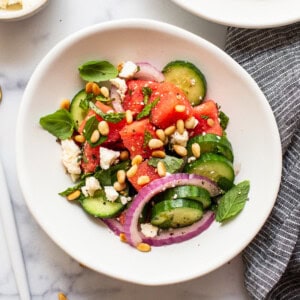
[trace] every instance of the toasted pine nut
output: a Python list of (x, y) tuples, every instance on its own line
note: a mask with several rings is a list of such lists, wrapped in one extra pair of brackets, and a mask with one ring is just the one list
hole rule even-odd
[(126, 174), (128, 178), (132, 177), (136, 174), (138, 167), (138, 165), (134, 164), (136, 165), (132, 165), (132, 167), (128, 170)]
[(148, 143), (149, 148), (152, 149), (157, 149), (163, 147), (164, 143), (159, 139), (158, 139), (152, 138), (154, 139), (151, 139)]
[(128, 159), (129, 158), (129, 154), (128, 151), (124, 150), (125, 151), (121, 151), (120, 154), (120, 160), (122, 160), (123, 161)]
[(194, 157), (195, 156), (197, 158), (199, 158), (201, 153), (200, 145), (197, 143), (193, 143), (191, 147), (191, 149)]
[(100, 132), (96, 129), (95, 129), (92, 134), (90, 138), (91, 143), (95, 143), (99, 140), (100, 136)]
[(60, 292), (59, 294), (58, 292), (58, 300), (67, 300), (67, 299), (66, 295)]
[(157, 129), (156, 132), (157, 137), (162, 141), (164, 142), (165, 140), (165, 134), (164, 130), (160, 129)]
[(157, 150), (153, 151), (151, 155), (153, 156), (151, 157), (163, 158), (167, 155), (166, 154), (164, 151), (160, 150)]
[(211, 127), (215, 124), (214, 120), (212, 118), (208, 118), (207, 120), (207, 124)]
[(133, 158), (131, 162), (132, 165), (138, 164), (137, 165), (141, 163), (143, 161), (143, 157), (141, 155), (137, 155), (134, 157)]
[(125, 183), (126, 178), (126, 174), (124, 170), (118, 170), (117, 175), (117, 181), (121, 184)]
[(98, 94), (99, 96), (101, 92), (100, 88), (97, 83), (93, 83), (92, 88), (92, 90), (93, 94), (97, 96)]
[(145, 243), (139, 243), (136, 247), (139, 251), (143, 252), (147, 252), (151, 251), (151, 246), (149, 244)]
[(74, 139), (76, 142), (80, 143), (84, 143), (85, 141), (85, 137), (82, 135), (79, 134), (75, 136)]
[(67, 200), (72, 201), (76, 199), (80, 196), (81, 193), (80, 190), (77, 190), (73, 192), (67, 196)]
[(70, 100), (68, 99), (63, 99), (60, 104), (60, 108), (63, 109), (69, 110), (70, 106)]
[(196, 118), (193, 116), (189, 117), (189, 118), (185, 120), (185, 128), (187, 129), (191, 129), (195, 128), (196, 122)]
[(119, 238), (120, 236), (120, 241), (121, 241), (125, 243), (127, 242), (126, 235), (124, 233), (120, 233)]
[(161, 161), (159, 161), (157, 165), (157, 171), (159, 176), (162, 177), (166, 176), (166, 168), (165, 164)]
[(124, 63), (125, 62), (122, 62), (118, 64), (117, 69), (119, 72), (122, 70)]
[(139, 177), (137, 181), (137, 184), (140, 185), (144, 185), (150, 182), (150, 179), (148, 175), (143, 175)]
[(98, 125), (98, 129), (101, 135), (106, 136), (109, 134), (109, 126), (107, 122), (108, 121), (101, 120), (103, 121), (100, 121)]
[(164, 130), (165, 135), (168, 136), (172, 135), (176, 130), (176, 126), (174, 125), (172, 125), (168, 127)]
[(130, 124), (133, 122), (133, 116), (131, 110), (126, 110), (125, 114), (125, 118), (127, 123)]
[(178, 119), (180, 120), (177, 120), (176, 125), (177, 131), (180, 133), (178, 134), (183, 134), (185, 129), (184, 122), (182, 119)]
[(126, 184), (124, 183), (120, 183), (117, 181), (115, 182), (114, 182), (113, 186), (116, 191), (119, 192), (125, 189), (126, 188)]
[(106, 98), (110, 97), (109, 96), (109, 91), (107, 87), (103, 86), (100, 88), (100, 90), (101, 94)]
[(173, 148), (178, 155), (182, 156), (182, 157), (187, 155), (187, 149), (184, 147), (180, 145), (174, 145)]
[(93, 91), (93, 82), (87, 82), (85, 86), (85, 89), (86, 93), (92, 93)]
[(179, 105), (179, 104), (175, 106), (175, 111), (178, 112), (184, 112), (186, 108), (184, 105)]

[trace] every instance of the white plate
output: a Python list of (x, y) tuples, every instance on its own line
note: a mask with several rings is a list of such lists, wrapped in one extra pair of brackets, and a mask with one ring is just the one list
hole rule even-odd
[(248, 28), (267, 28), (281, 26), (300, 21), (300, 0), (284, 0), (286, 1), (278, 0), (171, 0), (175, 3), (194, 14), (211, 21), (229, 26)]
[[(252, 78), (232, 59), (220, 49), (203, 39), (182, 29), (164, 23), (147, 20), (123, 20), (100, 24), (80, 31), (65, 39), (52, 49), (40, 63), (34, 72), (27, 86), (20, 108), (17, 127), (17, 165), (19, 180), (27, 205), (35, 219), (53, 240), (73, 258), (90, 268), (113, 277), (132, 282), (149, 285), (160, 285), (180, 282), (206, 274), (226, 263), (244, 249), (257, 233), (267, 218), (273, 206), (279, 186), (281, 173), (281, 148), (277, 126), (268, 102)], [(150, 253), (142, 253), (122, 242), (99, 221), (87, 216), (79, 206), (66, 200), (57, 194), (73, 184), (61, 165), (60, 148), (54, 137), (39, 126), (40, 117), (56, 111), (62, 99), (71, 97), (84, 86), (78, 75), (78, 66), (88, 60), (105, 59), (117, 64), (123, 60), (148, 61), (160, 68), (170, 61), (176, 59), (188, 60), (196, 64), (205, 74), (208, 84), (208, 97), (216, 100), (230, 117), (228, 136), (234, 147), (236, 165), (242, 164), (236, 180), (250, 179), (251, 183), (250, 200), (241, 214), (231, 222), (223, 226), (215, 223), (204, 233), (189, 241), (174, 245), (162, 247), (154, 247)]]
[(0, 21), (14, 21), (24, 19), (33, 15), (39, 11), (47, 4), (48, 0), (23, 0), (23, 7), (22, 9), (14, 10), (8, 10), (0, 9)]

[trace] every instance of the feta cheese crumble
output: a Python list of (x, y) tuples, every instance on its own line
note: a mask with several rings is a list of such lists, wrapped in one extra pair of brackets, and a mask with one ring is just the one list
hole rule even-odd
[(113, 165), (118, 159), (120, 155), (120, 152), (105, 148), (106, 147), (100, 147), (99, 154), (100, 152), (100, 167), (105, 170), (109, 169), (111, 165)]
[(107, 200), (113, 202), (119, 197), (119, 193), (115, 190), (113, 186), (105, 186), (104, 189), (106, 196)]
[(121, 70), (119, 74), (119, 77), (127, 79), (133, 77), (134, 75), (138, 70), (138, 66), (134, 63), (130, 61), (128, 61), (124, 63)]
[(80, 148), (79, 147), (72, 139), (61, 140), (62, 154), (62, 162), (68, 173), (72, 175), (77, 175), (81, 174), (80, 162), (81, 152)]
[(127, 89), (126, 81), (123, 79), (119, 78), (115, 78), (110, 80), (110, 83), (117, 88), (117, 92), (121, 99), (122, 100), (124, 99)]
[(180, 145), (184, 147), (186, 147), (189, 137), (187, 130), (183, 130), (185, 131), (181, 134), (176, 130), (171, 136), (171, 138), (170, 143), (174, 145)]
[(155, 226), (150, 223), (145, 223), (140, 225), (141, 227), (141, 231), (145, 237), (153, 237), (157, 236), (158, 232), (158, 227)]
[(83, 194), (87, 197), (90, 196), (94, 196), (94, 194), (97, 190), (101, 189), (100, 183), (99, 182), (95, 177), (91, 176), (89, 177), (87, 177), (85, 181), (85, 186), (82, 187), (81, 190)]

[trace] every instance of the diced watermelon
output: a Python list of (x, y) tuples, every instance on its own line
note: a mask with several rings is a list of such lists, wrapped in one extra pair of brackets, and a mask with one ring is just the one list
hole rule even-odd
[[(222, 128), (219, 121), (218, 114), (218, 108), (216, 103), (212, 100), (205, 100), (207, 101), (201, 103), (200, 105), (196, 106), (193, 108), (194, 116), (198, 121), (199, 122), (195, 128), (194, 128), (190, 134), (192, 136), (198, 135), (204, 133), (202, 132), (209, 133), (213, 133), (222, 136), (223, 132)], [(212, 119), (213, 120), (213, 124), (209, 124), (208, 119)]]
[(130, 153), (131, 158), (139, 154), (144, 158), (148, 158), (151, 154), (151, 150), (148, 146), (147, 142), (149, 138), (156, 138), (155, 127), (150, 123), (148, 118), (146, 118), (141, 120), (132, 122), (134, 123), (125, 125), (120, 132), (120, 135), (124, 145)]
[(160, 178), (155, 169), (153, 166), (148, 165), (148, 160), (146, 160), (139, 164), (138, 167), (136, 174), (128, 179), (135, 189), (138, 191), (143, 187), (137, 183), (139, 177), (142, 176), (149, 176), (150, 182), (156, 179)]
[(91, 147), (86, 141), (83, 148), (83, 156), (81, 164), (82, 170), (83, 168), (84, 173), (87, 173), (94, 172), (97, 166), (99, 166), (100, 161), (100, 157), (99, 148), (101, 146)]

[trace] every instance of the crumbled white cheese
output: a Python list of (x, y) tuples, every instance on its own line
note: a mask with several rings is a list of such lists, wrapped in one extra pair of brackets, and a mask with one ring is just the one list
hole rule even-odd
[(192, 156), (188, 158), (187, 162), (190, 163), (191, 163), (191, 162), (196, 160), (196, 157), (194, 156)]
[(78, 145), (71, 139), (61, 140), (62, 154), (62, 162), (66, 169), (69, 174), (73, 175), (77, 175), (81, 174), (80, 161), (81, 151)]
[(131, 197), (121, 196), (120, 199), (121, 203), (124, 205), (131, 201), (133, 199)]
[(124, 79), (119, 78), (115, 78), (110, 80), (110, 83), (117, 88), (117, 92), (122, 100), (124, 99), (126, 91), (127, 91), (127, 87), (126, 82)]
[(119, 193), (115, 190), (113, 186), (105, 186), (104, 189), (106, 196), (107, 200), (113, 202), (119, 197)]
[(170, 143), (174, 145), (180, 145), (184, 147), (186, 147), (189, 137), (187, 130), (183, 130), (185, 131), (181, 134), (176, 130), (171, 136), (171, 138)]
[(105, 148), (106, 147), (100, 147), (99, 153), (100, 155), (100, 167), (105, 170), (109, 169), (112, 164), (117, 161), (120, 155), (120, 152)]
[(81, 188), (82, 192), (86, 197), (90, 196), (94, 196), (94, 194), (97, 190), (101, 189), (100, 183), (99, 182), (95, 177), (91, 176), (85, 179), (85, 186), (84, 186)]
[(138, 70), (138, 66), (134, 63), (130, 61), (128, 61), (124, 63), (121, 70), (119, 74), (119, 77), (127, 79), (133, 77), (134, 75)]
[(145, 224), (141, 224), (141, 231), (145, 237), (153, 237), (157, 236), (158, 231), (158, 227), (154, 226), (150, 223), (143, 223)]

